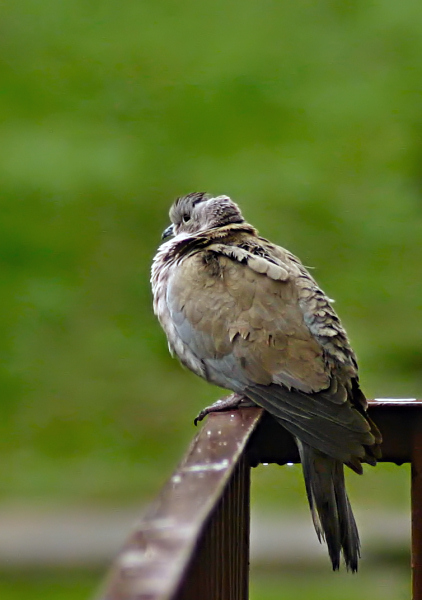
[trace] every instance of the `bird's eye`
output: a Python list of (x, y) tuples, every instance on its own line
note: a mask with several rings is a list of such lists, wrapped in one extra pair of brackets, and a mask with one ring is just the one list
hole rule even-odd
[(190, 219), (191, 218), (190, 215), (186, 214), (181, 218), (183, 218), (183, 222), (187, 223)]

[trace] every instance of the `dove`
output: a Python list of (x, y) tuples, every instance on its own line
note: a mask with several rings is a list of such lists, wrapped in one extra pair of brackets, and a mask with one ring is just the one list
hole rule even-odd
[(333, 569), (338, 571), (342, 555), (348, 571), (357, 572), (360, 555), (359, 533), (345, 487), (344, 464), (360, 475), (363, 462), (374, 466), (380, 456), (381, 433), (367, 414), (367, 401), (360, 388), (356, 358), (343, 327), (328, 298), (298, 258), (290, 252), (260, 236), (255, 228), (246, 222), (238, 205), (226, 195), (214, 196), (200, 191), (179, 197), (170, 208), (171, 225), (164, 231), (162, 243), (153, 261), (151, 275), (154, 311), (167, 336), (169, 349), (188, 369), (209, 382), (234, 392), (228, 398), (204, 409), (196, 419), (200, 420), (210, 412), (252, 404), (263, 408), (294, 437), (298, 447), (311, 514), (318, 539), (326, 542)]

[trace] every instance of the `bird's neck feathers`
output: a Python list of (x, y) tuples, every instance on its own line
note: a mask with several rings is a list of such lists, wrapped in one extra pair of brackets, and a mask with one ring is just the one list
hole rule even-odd
[(189, 253), (203, 249), (215, 242), (226, 243), (230, 245), (237, 245), (246, 236), (258, 237), (258, 232), (254, 227), (244, 221), (243, 223), (232, 223), (221, 227), (217, 227), (194, 233), (180, 233), (172, 239), (162, 244), (159, 250), (159, 254), (167, 260), (177, 260)]

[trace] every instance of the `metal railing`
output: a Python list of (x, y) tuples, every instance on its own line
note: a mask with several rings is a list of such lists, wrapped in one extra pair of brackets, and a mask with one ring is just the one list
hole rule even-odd
[[(248, 600), (250, 493), (250, 467), (263, 463), (276, 463), (299, 462), (297, 449), (292, 437), (260, 408), (245, 408), (236, 411), (211, 414), (193, 441), (181, 463), (163, 489), (159, 496), (144, 515), (116, 558), (99, 597), (102, 600)], [(422, 600), (422, 400), (391, 400), (381, 399), (370, 402), (369, 413), (383, 433), (382, 461), (400, 464), (411, 461), (412, 533), (412, 560), (413, 600)]]

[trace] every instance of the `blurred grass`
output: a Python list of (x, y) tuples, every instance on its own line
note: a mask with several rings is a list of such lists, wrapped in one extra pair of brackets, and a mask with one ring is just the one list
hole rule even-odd
[[(176, 195), (197, 189), (232, 194), (262, 234), (290, 248), (315, 269), (315, 276), (336, 303), (360, 358), (363, 387), (369, 396), (414, 396), (420, 394), (422, 376), (420, 275), (422, 254), (421, 157), (422, 6), (417, 2), (295, 3), (246, 0), (240, 8), (237, 3), (152, 2), (60, 2), (4, 2), (0, 108), (2, 112), (0, 158), (1, 195), (0, 252), (2, 265), (0, 326), (1, 342), (0, 495), (32, 499), (101, 500), (152, 496), (193, 434), (192, 416), (219, 393), (183, 370), (168, 356), (165, 340), (152, 314), (148, 280), (150, 262), (167, 222), (167, 208)], [(383, 496), (395, 495), (395, 487), (386, 476)]]
[(100, 578), (99, 573), (78, 570), (74, 571), (59, 571), (33, 572), (2, 572), (0, 578), (0, 597), (4, 600), (24, 600), (28, 598), (47, 598), (50, 600), (68, 600), (85, 599), (91, 597), (97, 591)]
[(302, 571), (271, 573), (255, 573), (251, 580), (250, 593), (250, 600), (277, 600), (281, 597), (285, 600), (295, 600), (299, 598), (306, 600), (310, 597), (314, 600), (336, 600), (340, 597), (345, 600), (405, 600), (410, 597), (410, 587), (409, 574), (406, 569), (393, 566), (387, 570), (374, 567), (367, 572), (354, 575), (344, 572), (330, 574), (326, 572), (307, 570), (305, 577)]
[[(341, 588), (341, 600), (406, 600), (410, 593), (409, 575), (405, 568), (396, 565), (386, 570), (375, 566), (366, 572), (361, 572), (358, 576), (340, 572), (334, 574), (308, 569), (304, 578), (302, 571), (277, 572), (271, 571), (254, 571), (251, 578), (250, 593), (250, 600), (277, 600), (281, 597), (285, 600), (291, 600), (312, 598), (316, 600), (337, 600)], [(51, 600), (72, 600), (90, 598), (98, 591), (102, 575), (97, 572), (56, 570), (58, 571), (1, 573), (0, 582), (0, 597), (4, 600), (23, 600), (29, 598), (47, 598)]]
[[(195, 189), (231, 194), (241, 205), (247, 218), (266, 236), (294, 251), (310, 266), (324, 289), (334, 298), (360, 359), (362, 382), (368, 396), (419, 396), (422, 382), (421, 319), (422, 204), (421, 199), (422, 62), (422, 6), (414, 0), (343, 3), (296, 3), (247, 0), (242, 4), (222, 2), (115, 1), (7, 2), (3, 4), (1, 81), (0, 170), (1, 341), (0, 497), (32, 501), (100, 502), (152, 498), (193, 435), (192, 417), (220, 393), (185, 372), (168, 356), (165, 339), (152, 315), (148, 268), (167, 221), (167, 209), (175, 196)], [(383, 466), (362, 478), (350, 477), (353, 494), (364, 504), (380, 497), (395, 506), (407, 503), (407, 469)], [(295, 504), (295, 495), (277, 469), (256, 472), (256, 501)]]

